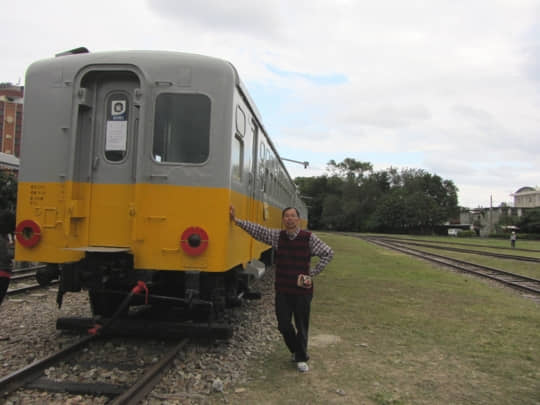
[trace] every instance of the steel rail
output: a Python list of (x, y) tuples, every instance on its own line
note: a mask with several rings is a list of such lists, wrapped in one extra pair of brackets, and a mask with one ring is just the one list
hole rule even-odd
[(34, 273), (25, 274), (21, 275), (15, 275), (11, 277), (11, 281), (19, 281), (27, 279), (29, 279), (36, 276), (36, 275), (35, 271)]
[[(96, 383), (91, 384), (62, 382), (40, 382), (40, 377), (46, 369), (69, 357), (87, 345), (90, 341), (99, 339), (99, 335), (88, 335), (69, 346), (43, 359), (37, 361), (0, 379), (0, 396), (6, 398), (18, 389), (26, 386), (31, 389), (36, 387), (34, 381), (38, 381), (37, 388), (50, 392), (61, 392), (91, 395), (111, 395), (111, 391), (104, 393), (102, 384)], [(159, 383), (161, 376), (169, 367), (179, 351), (190, 341), (186, 338), (181, 341), (170, 350), (155, 364), (151, 367), (132, 385), (108, 403), (118, 405), (136, 404), (140, 401)], [(117, 389), (121, 386), (110, 386)], [(59, 391), (58, 386), (63, 387)]]
[(44, 286), (37, 284), (29, 286), (8, 290), (5, 295), (14, 295), (26, 292), (37, 289), (42, 289), (59, 283), (59, 281), (57, 280), (52, 280), (49, 285)]
[(392, 242), (392, 239), (390, 238), (381, 237), (376, 239), (382, 240), (386, 240), (390, 243), (396, 243), (430, 248), (457, 252), (474, 254), (505, 259), (515, 260), (522, 261), (528, 261), (533, 262), (540, 263), (540, 258), (533, 257), (512, 255), (504, 254), (500, 254), (487, 252), (468, 249), (464, 249), (444, 246), (439, 246), (416, 242), (412, 242), (401, 240), (398, 242)]
[(478, 244), (470, 243), (466, 243), (451, 241), (432, 240), (426, 241), (420, 239), (402, 238), (391, 236), (384, 235), (386, 236), (374, 236), (374, 237), (387, 239), (411, 242), (425, 242), (437, 244), (443, 244), (464, 246), (473, 247), (477, 247), (489, 249), (496, 249), (518, 251), (540, 253), (540, 249), (536, 249), (516, 248), (501, 246), (493, 246)]
[(37, 361), (0, 379), (0, 395), (6, 397), (14, 391), (29, 382), (35, 379), (46, 369), (64, 359), (85, 346), (92, 340), (98, 337), (94, 335), (88, 335), (67, 347), (42, 359)]
[[(502, 270), (476, 264), (448, 257), (422, 251), (408, 247), (406, 248), (397, 246), (387, 241), (382, 241), (376, 238), (363, 237), (364, 240), (378, 245), (384, 247), (396, 250), (406, 254), (412, 255), (432, 262), (457, 269), (469, 273), (481, 276), (509, 286), (513, 288), (523, 290), (540, 296), (540, 280), (520, 275)], [(500, 276), (513, 278), (513, 280), (506, 280)], [(519, 283), (529, 283), (534, 285), (532, 286), (523, 285)], [(490, 272), (495, 274), (489, 274), (485, 272)], [(471, 267), (476, 269), (478, 270), (471, 269)], [(463, 266), (468, 266), (468, 268)]]
[(116, 405), (135, 404), (144, 399), (149, 392), (159, 383), (161, 376), (171, 364), (179, 350), (183, 348), (190, 339), (184, 339), (163, 356), (162, 359), (148, 370), (138, 381), (125, 392), (114, 399), (110, 404)]
[(46, 267), (46, 265), (35, 265), (37, 266), (23, 267), (17, 267), (13, 268), (13, 273), (20, 273), (38, 270)]

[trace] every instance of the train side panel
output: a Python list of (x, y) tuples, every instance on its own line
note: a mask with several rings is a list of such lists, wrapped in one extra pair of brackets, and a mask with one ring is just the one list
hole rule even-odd
[(231, 301), (240, 289), (248, 290), (243, 270), (251, 260), (268, 257), (269, 246), (256, 241), (229, 221), (229, 206), (235, 205), (237, 216), (272, 228), (281, 227), (281, 210), (287, 206), (299, 207), (304, 227), (307, 222), (307, 210), (297, 196), (296, 189), (262, 123), (260, 116), (231, 64), (217, 59), (181, 53), (134, 51), (66, 56), (33, 64), (27, 74), (22, 153), (18, 195), (16, 260), (55, 264), (62, 273), (61, 292), (89, 289), (92, 306), (96, 314), (110, 314), (118, 301), (117, 291), (128, 291), (139, 276), (151, 283), (157, 295), (189, 300), (194, 291), (217, 308), (221, 308), (224, 295)]

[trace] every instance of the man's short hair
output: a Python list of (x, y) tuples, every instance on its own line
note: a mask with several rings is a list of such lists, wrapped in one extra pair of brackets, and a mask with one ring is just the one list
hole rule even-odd
[(300, 217), (300, 214), (297, 208), (295, 207), (285, 207), (287, 208), (283, 209), (282, 214), (282, 219), (284, 216), (286, 211), (293, 209), (295, 210), (298, 217)]

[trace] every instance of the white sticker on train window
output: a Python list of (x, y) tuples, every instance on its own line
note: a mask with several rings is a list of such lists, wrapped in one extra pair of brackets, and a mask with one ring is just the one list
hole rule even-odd
[(106, 142), (105, 151), (125, 151), (127, 143), (127, 121), (107, 121), (106, 136)]

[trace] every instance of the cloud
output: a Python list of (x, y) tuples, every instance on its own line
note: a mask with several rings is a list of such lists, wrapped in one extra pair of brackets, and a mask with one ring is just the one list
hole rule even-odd
[(281, 33), (281, 20), (279, 2), (277, 7), (266, 7), (256, 2), (248, 0), (237, 0), (229, 2), (218, 0), (205, 0), (181, 2), (174, 0), (151, 0), (146, 3), (150, 9), (165, 19), (194, 25), (217, 34), (226, 33), (235, 33), (244, 36), (253, 36), (265, 38), (279, 37)]
[(299, 72), (289, 71), (283, 70), (269, 64), (267, 64), (267, 69), (271, 72), (283, 78), (295, 78), (305, 80), (312, 83), (316, 85), (320, 85), (324, 86), (329, 85), (341, 85), (347, 83), (347, 78), (342, 74), (335, 73), (329, 74), (316, 75)]
[(354, 126), (363, 126), (398, 129), (399, 128), (406, 128), (431, 118), (431, 114), (427, 107), (422, 105), (414, 104), (394, 105), (396, 104), (384, 104), (379, 106), (361, 105), (357, 105), (354, 110), (348, 111), (346, 116), (342, 117), (344, 121), (349, 123)]
[(487, 191), (508, 202), (508, 194), (521, 186), (538, 184), (540, 139), (540, 42), (539, 5), (537, 0), (476, 0), (472, 2), (437, 0), (359, 2), (351, 0), (315, 0), (308, 2), (273, 0), (223, 2), (216, 0), (185, 1), (159, 0), (106, 1), (97, 0), (83, 12), (66, 0), (47, 3), (30, 0), (10, 2), (10, 17), (3, 22), (4, 31), (18, 34), (0, 38), (0, 52), (11, 55), (0, 65), (0, 81), (17, 81), (31, 62), (77, 46), (86, 46), (92, 51), (124, 49), (161, 49), (205, 54), (229, 60), (235, 65), (261, 111), (265, 125), (284, 156), (298, 160), (310, 160), (312, 166), (305, 172), (319, 173), (330, 159), (339, 161), (349, 156), (385, 168), (390, 165), (423, 168), (455, 182), (460, 189), (460, 204), (485, 204)]
[[(540, 103), (538, 87), (538, 29), (534, 17), (537, 6), (534, 1), (507, 2), (476, 1), (472, 3), (438, 1), (419, 1), (412, 4), (385, 0), (377, 3), (345, 1), (337, 2), (314, 1), (308, 7), (296, 2), (257, 1), (257, 11), (252, 11), (248, 5), (222, 11), (219, 5), (206, 15), (201, 5), (174, 17), (208, 31), (219, 29), (221, 37), (242, 38), (242, 52), (231, 49), (231, 57), (256, 94), (266, 86), (279, 90), (270, 101), (263, 97), (261, 110), (277, 146), (289, 157), (305, 160), (308, 155), (318, 167), (323, 167), (329, 159), (339, 160), (348, 157), (371, 161), (380, 168), (396, 162), (405, 166), (425, 168), (455, 182), (460, 188), (460, 200), (472, 202), (475, 197), (465, 197), (469, 191), (485, 201), (485, 190), (489, 188), (507, 202), (508, 192), (534, 179), (535, 155), (540, 146), (538, 110)], [(239, 29), (238, 22), (252, 12), (254, 16)], [(215, 3), (203, 2), (206, 8)]]

